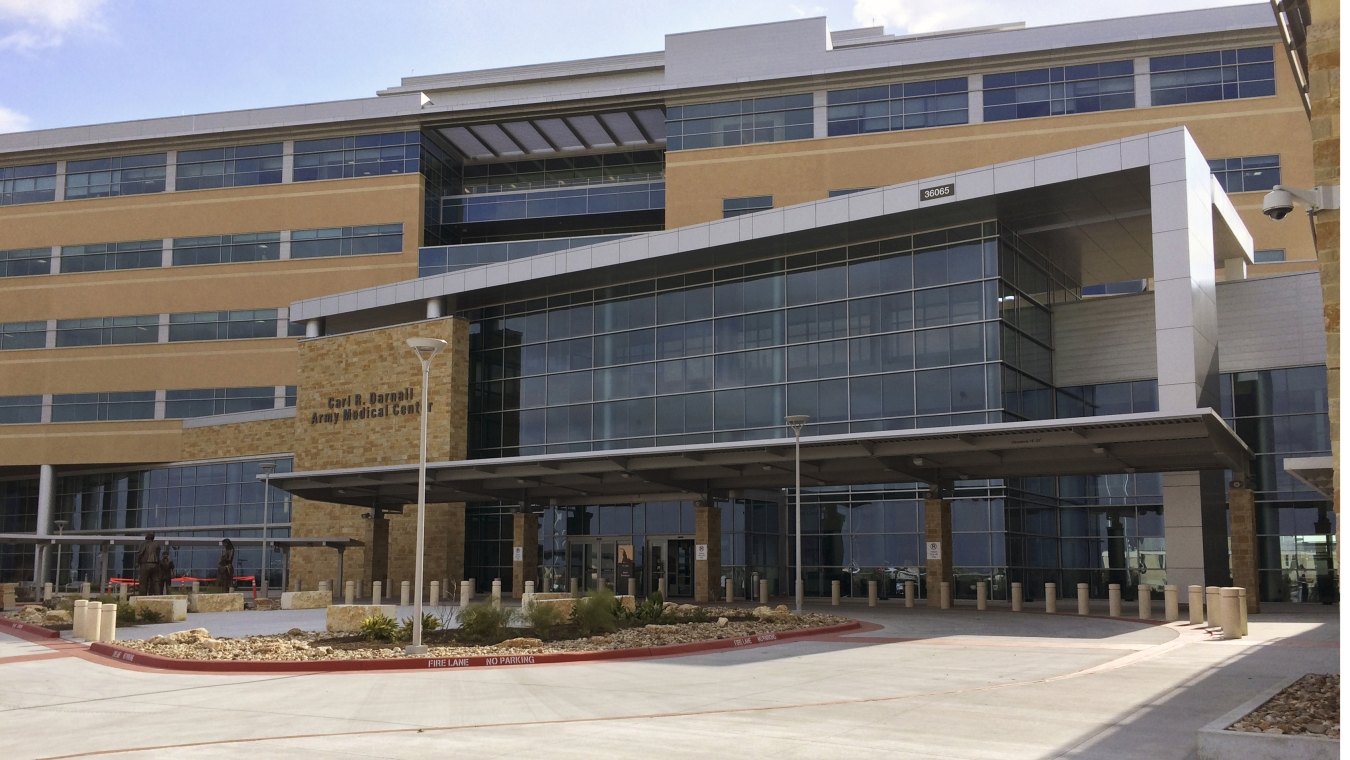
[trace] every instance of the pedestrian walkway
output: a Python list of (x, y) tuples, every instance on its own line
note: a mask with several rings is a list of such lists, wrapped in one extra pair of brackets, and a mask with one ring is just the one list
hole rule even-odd
[[(427, 671), (269, 675), (213, 675), (155, 672), (95, 658), (74, 644), (56, 658), (0, 661), (0, 723), (8, 758), (117, 754), (195, 758), (266, 756), (424, 757), (429, 755), (549, 757), (691, 757), (1120, 758), (1193, 758), (1196, 730), (1258, 693), (1306, 672), (1339, 673), (1339, 623), (1334, 608), (1279, 604), (1252, 618), (1249, 638), (1217, 641), (1197, 627), (993, 610), (808, 605), (814, 611), (839, 611), (880, 627), (866, 631), (695, 655), (643, 660)], [(231, 613), (251, 625), (298, 622), (315, 611)], [(0, 634), (0, 654), (26, 646)], [(226, 635), (221, 624), (200, 623), (215, 635)]]

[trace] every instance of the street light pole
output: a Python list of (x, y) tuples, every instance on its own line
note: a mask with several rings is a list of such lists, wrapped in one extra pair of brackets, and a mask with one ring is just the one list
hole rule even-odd
[[(60, 589), (61, 554), (62, 550), (62, 545), (58, 541), (54, 571), (54, 587), (59, 593)], [(55, 526), (59, 536), (63, 535), (64, 528), (67, 524), (66, 520), (59, 519), (54, 521)]]
[(421, 364), (422, 373), (420, 415), (420, 438), (417, 501), (418, 505), (416, 535), (414, 600), (412, 642), (404, 651), (410, 655), (426, 655), (427, 647), (422, 644), (423, 591), (425, 539), (426, 481), (427, 452), (428, 396), (430, 364), (433, 357), (447, 346), (447, 341), (435, 338), (415, 337), (407, 339), (407, 344), (416, 354)]
[(802, 565), (802, 545), (801, 472), (800, 447), (801, 430), (811, 417), (804, 415), (790, 415), (785, 418), (787, 425), (792, 429), (795, 438), (794, 451), (795, 475), (796, 526), (795, 535), (795, 559), (796, 563), (795, 582), (795, 610), (797, 614), (801, 614), (803, 610), (804, 592)]
[(259, 464), (259, 469), (263, 472), (264, 482), (263, 531), (261, 567), (261, 576), (260, 585), (263, 598), (268, 598), (269, 585), (268, 581), (269, 549), (268, 539), (269, 527), (270, 487), (270, 476), (276, 469), (276, 462), (268, 461)]

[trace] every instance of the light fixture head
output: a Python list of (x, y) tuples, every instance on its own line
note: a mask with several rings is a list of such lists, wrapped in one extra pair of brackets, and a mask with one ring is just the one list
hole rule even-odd
[(260, 471), (269, 475), (277, 469), (275, 462), (267, 461), (269, 462), (263, 462), (258, 465)]
[(406, 340), (407, 345), (412, 348), (421, 360), (425, 361), (429, 360), (442, 350), (448, 345), (446, 341), (442, 339), (426, 337), (413, 337)]
[(796, 433), (800, 433), (803, 426), (809, 422), (810, 417), (806, 415), (790, 415), (785, 418), (786, 424)]

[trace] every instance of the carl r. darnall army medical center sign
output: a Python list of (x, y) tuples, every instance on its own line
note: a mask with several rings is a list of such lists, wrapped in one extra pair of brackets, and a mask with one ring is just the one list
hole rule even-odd
[[(412, 387), (406, 387), (392, 392), (355, 393), (342, 396), (329, 396), (326, 404), (328, 411), (311, 413), (310, 425), (343, 423), (399, 416), (418, 418), (421, 411), (421, 403)], [(433, 406), (429, 402), (428, 411)]]

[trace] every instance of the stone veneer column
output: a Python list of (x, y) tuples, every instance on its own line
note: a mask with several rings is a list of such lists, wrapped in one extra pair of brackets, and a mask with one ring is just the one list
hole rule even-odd
[[(1159, 411), (1183, 413), (1199, 408), (1219, 408), (1218, 379), (1218, 324), (1214, 261), (1213, 179), (1206, 159), (1183, 127), (1149, 136), (1155, 324)], [(1228, 553), (1223, 471), (1164, 473), (1163, 477), (1164, 531), (1168, 575), (1167, 583), (1178, 585), (1226, 585), (1228, 574)]]
[[(695, 602), (706, 603), (715, 601), (719, 591), (720, 576), (721, 511), (719, 506), (698, 500), (695, 504), (695, 554), (694, 572)], [(699, 545), (707, 545), (707, 558), (703, 560), (696, 559)]]
[(935, 604), (942, 581), (953, 581), (951, 514), (950, 500), (931, 496), (924, 500), (925, 556), (927, 558), (927, 543), (938, 543), (940, 547), (940, 555), (938, 559), (925, 559), (926, 575), (926, 598), (931, 606)]
[(1247, 611), (1253, 614), (1260, 612), (1258, 567), (1254, 493), (1249, 487), (1230, 487), (1228, 492), (1229, 516), (1231, 534), (1230, 543), (1233, 585), (1247, 589)]
[[(536, 581), (538, 574), (538, 552), (539, 514), (532, 512), (518, 512), (513, 515), (513, 548), (511, 597), (515, 599), (522, 598), (526, 581)], [(520, 550), (521, 559), (515, 559), (516, 548)], [(624, 589), (618, 589), (615, 593), (625, 593)]]

